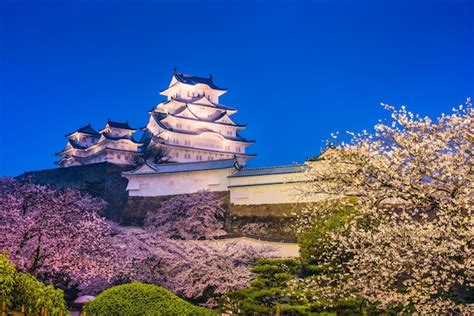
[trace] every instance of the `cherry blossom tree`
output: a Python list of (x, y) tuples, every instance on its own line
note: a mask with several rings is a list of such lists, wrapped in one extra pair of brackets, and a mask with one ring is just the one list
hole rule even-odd
[[(473, 300), (465, 294), (473, 291), (474, 283), (474, 256), (472, 245), (474, 238), (473, 198), (474, 174), (473, 154), (474, 150), (474, 126), (472, 105), (469, 99), (466, 106), (460, 106), (448, 115), (443, 114), (435, 121), (412, 114), (403, 107), (399, 109), (383, 104), (384, 108), (391, 113), (392, 122), (379, 122), (373, 132), (350, 133), (351, 141), (326, 151), (316, 162), (309, 162), (308, 181), (304, 186), (305, 195), (325, 195), (329, 200), (345, 203), (343, 196), (356, 195), (358, 201), (350, 221), (332, 235), (332, 241), (319, 258), (320, 263), (337, 267), (339, 273), (312, 277), (295, 283), (294, 289), (305, 288), (312, 300), (333, 300), (345, 296), (362, 297), (379, 308), (419, 314), (474, 313)], [(332, 208), (327, 206), (319, 208), (315, 207), (310, 209), (300, 217), (300, 227), (304, 229), (312, 225), (314, 220), (324, 221), (330, 217)]]
[(189, 194), (179, 195), (168, 200), (162, 203), (159, 209), (155, 212), (149, 212), (145, 220), (145, 228), (158, 232), (165, 237), (176, 239), (206, 239), (218, 237), (227, 234), (224, 230), (224, 219), (225, 211), (222, 206), (223, 202), (222, 199), (218, 198), (215, 193), (208, 191), (198, 191), (200, 192)]
[(159, 234), (146, 229), (142, 231), (122, 232), (112, 238), (111, 243), (116, 247), (123, 250), (123, 254), (127, 257), (130, 267), (125, 270), (132, 272), (129, 276), (131, 280), (147, 283), (152, 283), (163, 286), (180, 296), (198, 303), (207, 303), (207, 306), (215, 306), (217, 297), (229, 291), (245, 288), (254, 276), (250, 269), (257, 259), (272, 257), (275, 253), (273, 248), (264, 246), (258, 247), (242, 241), (208, 241), (186, 240), (175, 240), (164, 238)]
[(6, 250), (19, 270), (33, 274), (47, 279), (57, 275), (66, 275), (74, 282), (83, 285), (100, 275), (106, 278), (113, 277), (116, 267), (120, 265), (118, 255), (107, 242), (106, 238), (110, 233), (109, 225), (97, 214), (105, 205), (103, 201), (82, 193), (76, 190), (68, 189), (59, 190), (46, 186), (5, 178), (0, 180), (0, 247), (0, 251)]

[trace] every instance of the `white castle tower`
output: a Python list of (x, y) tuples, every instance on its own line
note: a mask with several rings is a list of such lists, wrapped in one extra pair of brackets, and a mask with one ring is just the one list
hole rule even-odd
[(149, 120), (145, 128), (143, 128), (144, 134), (142, 141), (149, 145), (163, 146), (173, 162), (188, 162), (208, 160), (218, 160), (236, 158), (240, 164), (244, 165), (247, 160), (256, 155), (246, 154), (246, 148), (255, 142), (244, 139), (239, 133), (247, 126), (235, 123), (231, 117), (238, 110), (219, 104), (219, 97), (228, 90), (220, 88), (214, 84), (212, 76), (208, 78), (200, 77), (179, 73), (175, 70), (171, 81), (167, 89), (160, 91), (161, 95), (166, 96), (167, 100), (159, 104), (151, 111)]

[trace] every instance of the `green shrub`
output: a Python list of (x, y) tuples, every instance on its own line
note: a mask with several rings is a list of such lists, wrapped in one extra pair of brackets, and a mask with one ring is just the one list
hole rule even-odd
[(88, 314), (100, 316), (103, 315), (125, 315), (129, 316), (136, 315), (216, 315), (211, 311), (191, 304), (178, 297), (171, 292), (165, 289), (155, 285), (138, 283), (130, 283), (110, 288), (98, 295), (96, 299), (86, 304), (84, 309)]
[(8, 307), (19, 311), (23, 305), (27, 312), (36, 312), (45, 307), (51, 314), (57, 314), (61, 311), (67, 310), (63, 291), (50, 285), (46, 285), (38, 280), (30, 274), (26, 273), (18, 273), (13, 264), (9, 261), (7, 253), (0, 253), (0, 300), (6, 302)]

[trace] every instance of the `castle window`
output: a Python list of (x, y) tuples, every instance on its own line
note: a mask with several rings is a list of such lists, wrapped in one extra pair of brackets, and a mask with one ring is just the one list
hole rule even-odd
[(117, 159), (121, 160), (119, 159), (121, 159), (121, 155), (117, 155)]
[(241, 152), (241, 148), (240, 147), (236, 147), (236, 151), (239, 152)]
[(175, 157), (178, 158), (179, 156), (179, 152), (175, 152)]

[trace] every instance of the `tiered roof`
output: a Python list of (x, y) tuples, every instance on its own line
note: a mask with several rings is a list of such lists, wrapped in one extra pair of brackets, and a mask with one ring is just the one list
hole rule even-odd
[(99, 137), (100, 135), (100, 133), (92, 127), (90, 123), (82, 127), (77, 130), (70, 133), (64, 136), (68, 137), (76, 133), (80, 133)]
[[(92, 127), (91, 124), (87, 124), (79, 129), (65, 136), (68, 137), (68, 144), (74, 149), (83, 150), (87, 150), (92, 147), (101, 144), (103, 140), (100, 139), (102, 138), (106, 140), (114, 141), (127, 140), (137, 144), (143, 144), (139, 141), (135, 140), (133, 136), (129, 135), (117, 136), (112, 135), (104, 131), (104, 129), (99, 132)], [(86, 146), (81, 145), (79, 142), (72, 138), (70, 136), (76, 133), (80, 133), (89, 135), (100, 140), (97, 142), (97, 143)], [(128, 130), (135, 131), (136, 129), (130, 126), (128, 122), (120, 122), (112, 121), (108, 118), (107, 123), (108, 127)], [(65, 152), (69, 151), (71, 148), (67, 148), (55, 155), (60, 155)]]
[(216, 103), (209, 100), (204, 96), (200, 97), (187, 99), (179, 98), (173, 98), (162, 103), (160, 104), (164, 105), (169, 104), (175, 102), (183, 104), (187, 106), (188, 105), (196, 106), (211, 109), (215, 109), (229, 112), (233, 114), (237, 112), (236, 108), (226, 106), (219, 103)]
[[(157, 112), (152, 112), (152, 116), (156, 123), (163, 129), (169, 132), (190, 135), (200, 135), (204, 133), (212, 133), (220, 136), (227, 140), (236, 141), (244, 143), (248, 143), (250, 144), (256, 142), (254, 141), (245, 139), (237, 133), (235, 137), (224, 135), (210, 129), (204, 128), (197, 129), (192, 131), (181, 129), (176, 129), (166, 125), (162, 121), (166, 119), (168, 115), (163, 113)], [(179, 118), (185, 119), (187, 118), (180, 117)]]
[(80, 145), (76, 140), (72, 139), (68, 139), (68, 144), (70, 144), (74, 149), (78, 149), (83, 150), (88, 148), (88, 147)]
[(121, 136), (114, 136), (108, 133), (102, 133), (102, 134), (106, 139), (114, 141), (123, 140), (127, 140), (131, 141), (135, 143), (140, 143), (139, 141), (135, 140), (133, 136), (125, 136), (127, 135)]
[[(210, 88), (216, 90), (225, 91), (228, 89), (218, 87), (213, 81), (212, 75), (209, 76), (209, 78), (196, 76), (188, 74), (180, 73), (175, 70), (173, 76), (177, 81), (184, 84), (191, 85), (203, 84), (209, 86)], [(161, 91), (162, 92), (166, 91), (168, 88)]]
[(131, 127), (130, 126), (128, 122), (119, 122), (111, 121), (109, 118), (107, 121), (107, 125), (108, 125), (113, 128), (123, 129), (130, 130), (134, 131), (138, 129), (136, 129)]
[(228, 89), (218, 87), (213, 81), (213, 77), (210, 74), (209, 78), (201, 77), (182, 73), (176, 72), (175, 71), (174, 76), (179, 82), (186, 84), (194, 85), (199, 84), (203, 84), (207, 85), (212, 89), (224, 91)]

